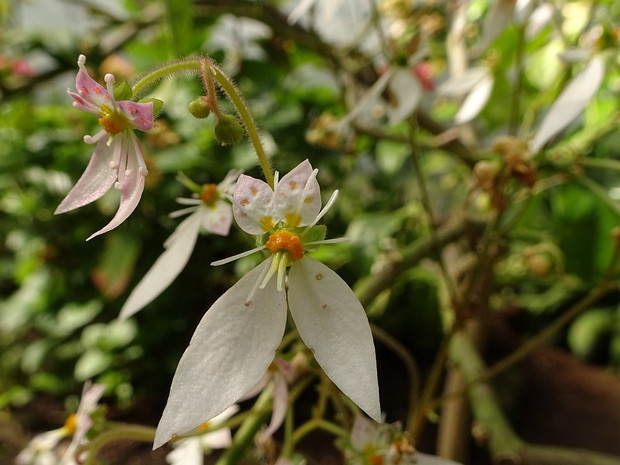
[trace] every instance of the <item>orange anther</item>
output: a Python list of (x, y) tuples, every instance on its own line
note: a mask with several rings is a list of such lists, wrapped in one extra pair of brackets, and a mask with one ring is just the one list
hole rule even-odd
[(64, 426), (70, 434), (74, 434), (76, 430), (76, 425), (77, 419), (76, 414), (70, 414), (66, 421)]
[(217, 193), (217, 185), (215, 184), (204, 184), (203, 187), (202, 191), (200, 195), (202, 202), (208, 205), (213, 200)]
[(265, 245), (270, 250), (275, 253), (280, 250), (284, 250), (288, 252), (292, 262), (302, 258), (304, 254), (304, 249), (298, 236), (282, 230), (281, 232), (270, 235), (269, 239)]

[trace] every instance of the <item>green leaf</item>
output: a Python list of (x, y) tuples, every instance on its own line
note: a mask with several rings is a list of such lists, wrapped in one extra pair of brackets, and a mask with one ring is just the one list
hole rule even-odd
[(192, 2), (189, 0), (165, 0), (167, 18), (170, 30), (173, 54), (178, 55), (186, 55), (190, 53), (190, 42), (193, 32), (193, 19)]
[(74, 373), (75, 378), (79, 381), (84, 381), (102, 372), (109, 367), (112, 361), (112, 355), (104, 352), (96, 348), (91, 348), (86, 351), (79, 359), (76, 363)]

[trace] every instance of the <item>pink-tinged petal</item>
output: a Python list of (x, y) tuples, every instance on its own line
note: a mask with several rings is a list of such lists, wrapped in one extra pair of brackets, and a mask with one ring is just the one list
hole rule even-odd
[(290, 226), (303, 226), (312, 222), (318, 214), (321, 206), (320, 189), (316, 176), (309, 161), (305, 160), (282, 178), (278, 183), (275, 190), (274, 199), (274, 207), (277, 219), (286, 221)]
[(261, 289), (257, 285), (258, 280), (270, 264), (269, 259), (253, 269), (217, 300), (201, 320), (176, 370), (167, 403), (155, 435), (154, 448), (158, 448), (174, 436), (188, 432), (222, 412), (236, 401), (262, 378), (272, 361), (285, 329), (286, 317), (286, 297), (284, 292), (277, 292), (275, 279)]
[(115, 147), (106, 145), (106, 138), (101, 138), (96, 146), (94, 152), (86, 169), (76, 184), (55, 210), (54, 214), (59, 214), (67, 212), (93, 202), (103, 196), (114, 183), (117, 177), (117, 169), (111, 168), (110, 161)]
[(234, 195), (233, 209), (234, 217), (241, 229), (250, 234), (263, 234), (273, 227), (275, 222), (274, 218), (273, 201), (274, 194), (271, 188), (265, 182), (246, 175), (241, 174), (236, 185)]
[[(119, 183), (123, 182), (120, 188), (121, 193), (121, 197), (119, 209), (113, 219), (103, 228), (90, 236), (88, 240), (105, 233), (115, 228), (128, 218), (137, 206), (143, 192), (145, 179), (141, 164), (143, 164), (141, 152), (140, 154), (135, 136), (132, 134), (127, 135), (123, 134), (116, 137), (113, 143), (123, 143), (125, 151), (130, 152), (126, 155), (127, 163), (124, 173), (119, 173)], [(119, 170), (123, 170), (123, 163), (121, 163)]]
[(286, 415), (286, 412), (288, 408), (288, 385), (286, 380), (282, 374), (276, 371), (273, 376), (273, 409), (270, 424), (263, 434), (263, 439), (273, 435), (282, 424)]
[(135, 128), (142, 131), (152, 130), (154, 117), (153, 116), (153, 102), (143, 103), (137, 103), (130, 101), (117, 101), (117, 106), (127, 117)]
[(70, 95), (76, 100), (73, 103), (74, 108), (86, 112), (94, 114), (101, 114), (101, 108), (87, 101), (77, 94), (68, 89), (67, 91), (69, 95)]
[(272, 379), (271, 373), (268, 370), (261, 379), (242, 396), (237, 400), (244, 401), (250, 399), (254, 397), (264, 390)]
[(227, 236), (229, 232), (233, 217), (231, 206), (227, 202), (220, 200), (215, 202), (212, 206), (206, 206), (200, 208), (201, 216), (201, 223), (203, 228), (208, 232), (224, 236)]
[(306, 256), (292, 265), (289, 272), (289, 284), (288, 299), (290, 311), (302, 339), (312, 351), (318, 363), (337, 387), (375, 421), (381, 421), (375, 353), (371, 330), (364, 310), (356, 296), (346, 283), (333, 271), (317, 260)]
[(106, 89), (89, 76), (84, 70), (79, 70), (76, 79), (76, 89), (79, 96), (86, 102), (99, 108), (106, 104), (109, 108), (114, 108), (114, 103), (111, 98)]
[(375, 444), (378, 439), (378, 432), (377, 425), (361, 415), (357, 415), (355, 418), (351, 433), (351, 445), (358, 450), (363, 450), (367, 444)]
[(192, 253), (200, 228), (200, 213), (196, 212), (182, 221), (166, 242), (166, 249), (134, 289), (121, 309), (119, 319), (123, 320), (135, 314), (147, 305), (170, 285), (186, 265)]

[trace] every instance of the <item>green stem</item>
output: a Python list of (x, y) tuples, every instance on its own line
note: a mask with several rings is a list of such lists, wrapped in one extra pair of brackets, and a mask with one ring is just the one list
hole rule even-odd
[(346, 438), (350, 432), (334, 424), (323, 419), (312, 419), (301, 425), (294, 433), (292, 439), (293, 444), (298, 443), (304, 436), (317, 429), (321, 429), (330, 433), (336, 436)]
[(222, 89), (225, 92), (236, 108), (244, 123), (249, 136), (258, 157), (260, 165), (267, 183), (274, 190), (274, 176), (270, 166), (269, 162), (263, 149), (257, 129), (247, 108), (236, 87), (216, 65), (212, 64), (212, 69), (215, 78)]
[(241, 425), (234, 437), (231, 445), (224, 453), (216, 463), (216, 465), (235, 465), (242, 459), (246, 451), (251, 444), (256, 434), (265, 421), (267, 416), (265, 409), (271, 404), (272, 398), (272, 389), (266, 389), (261, 394), (254, 405), (252, 410), (253, 414), (248, 417)]
[(83, 465), (94, 465), (98, 453), (105, 444), (111, 441), (120, 439), (131, 440), (137, 440), (145, 442), (151, 442), (154, 440), (155, 432), (154, 428), (145, 426), (124, 424), (115, 424), (114, 429), (101, 433), (90, 442), (87, 457)]
[(203, 60), (196, 58), (195, 58), (168, 63), (154, 69), (140, 77), (132, 86), (132, 90), (134, 97), (135, 97), (145, 90), (168, 76), (178, 73), (183, 73), (189, 71), (199, 71)]
[[(209, 68), (213, 76), (236, 108), (245, 126), (256, 153), (267, 184), (274, 190), (274, 176), (261, 143), (257, 128), (237, 88), (231, 81), (214, 62), (209, 61)], [(132, 89), (134, 97), (158, 82), (162, 79), (176, 73), (181, 73), (189, 71), (196, 71), (200, 73), (205, 65), (205, 59), (201, 58), (191, 58), (187, 59), (165, 64), (147, 73), (140, 78), (133, 84)], [(215, 95), (209, 89), (210, 97)], [(205, 78), (207, 85), (209, 79)]]

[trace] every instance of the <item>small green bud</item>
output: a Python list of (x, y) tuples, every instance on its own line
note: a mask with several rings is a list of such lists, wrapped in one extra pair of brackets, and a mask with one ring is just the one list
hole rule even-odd
[(114, 98), (116, 101), (131, 100), (133, 93), (130, 85), (126, 81), (122, 81), (115, 84), (113, 90)]
[(243, 137), (244, 133), (244, 129), (234, 116), (230, 115), (223, 115), (218, 121), (215, 127), (215, 136), (222, 145), (232, 145), (238, 143)]
[(154, 118), (158, 116), (161, 111), (163, 107), (164, 102), (162, 100), (155, 98), (147, 98), (140, 100), (139, 103), (147, 103), (152, 102), (153, 104), (153, 116)]
[(188, 109), (191, 114), (195, 117), (201, 119), (206, 118), (210, 115), (211, 111), (208, 105), (206, 97), (202, 96), (193, 101), (188, 105)]

